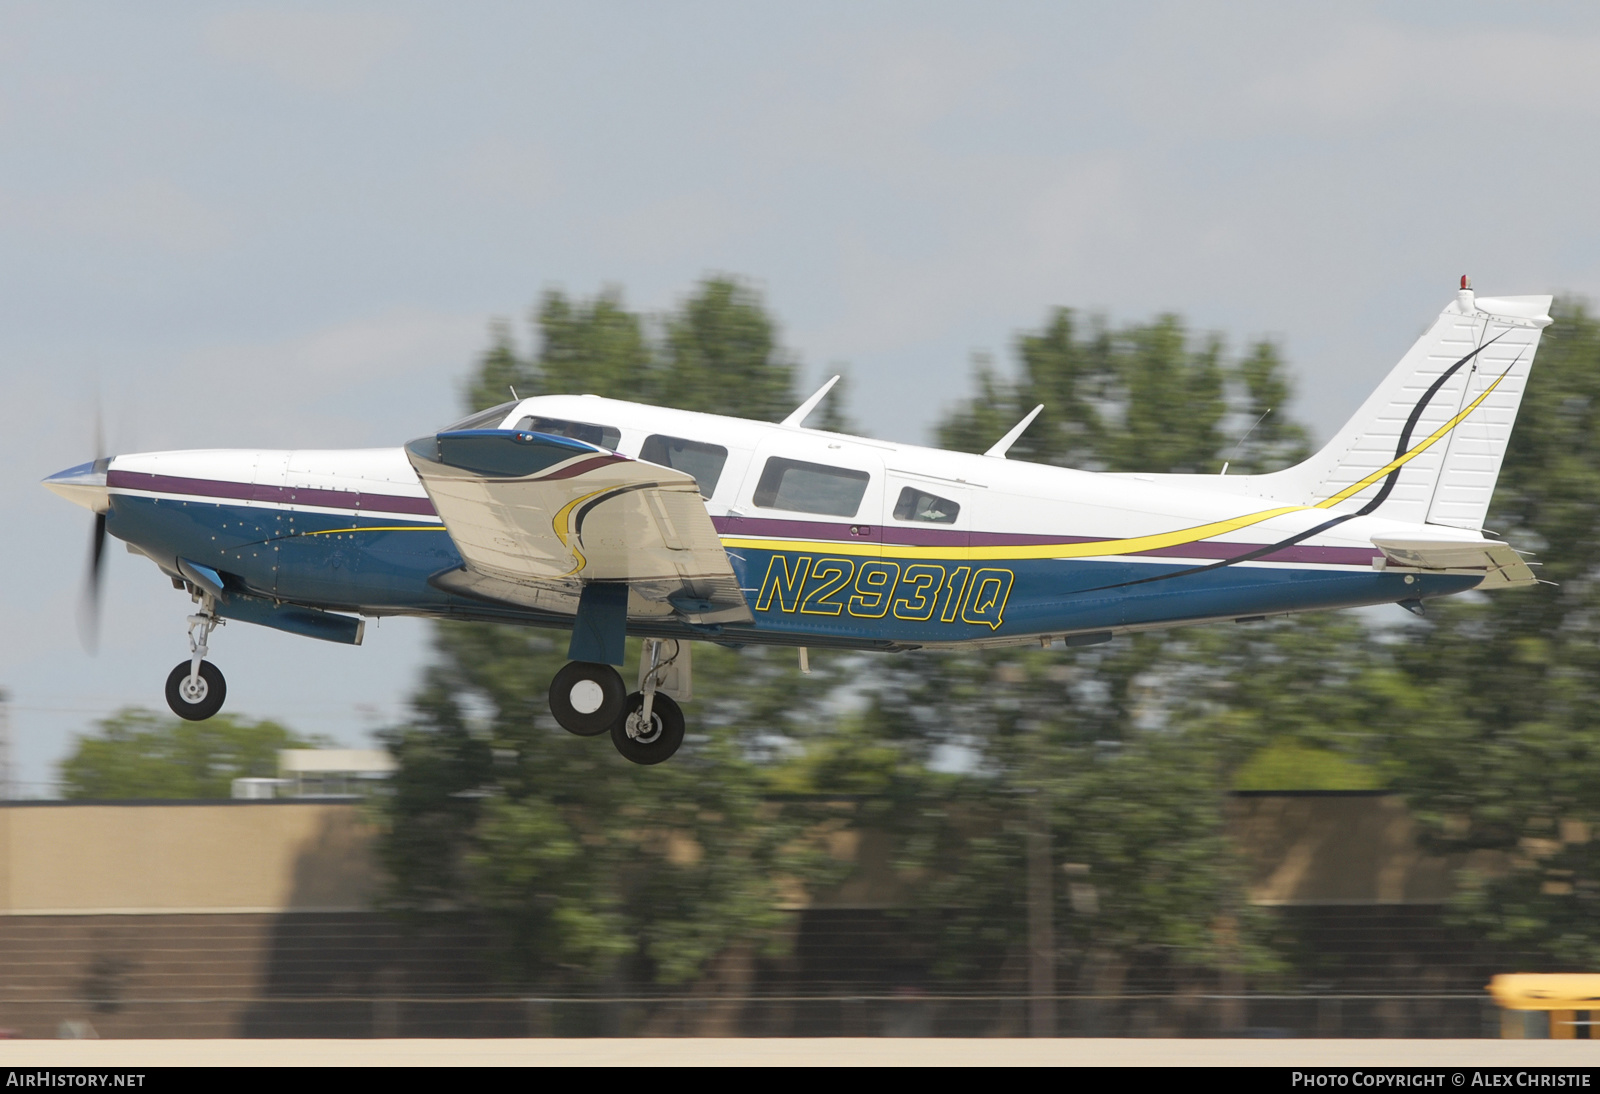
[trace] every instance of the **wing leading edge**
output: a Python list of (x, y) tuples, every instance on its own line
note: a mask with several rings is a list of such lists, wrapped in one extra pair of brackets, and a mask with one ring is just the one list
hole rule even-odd
[(433, 577), (436, 586), (465, 595), (565, 614), (576, 614), (583, 584), (617, 581), (629, 585), (629, 618), (677, 616), (694, 624), (750, 621), (751, 614), (692, 475), (639, 461), (571, 439), (533, 432), (496, 429), (447, 432), (410, 442), (405, 451), (466, 566)]

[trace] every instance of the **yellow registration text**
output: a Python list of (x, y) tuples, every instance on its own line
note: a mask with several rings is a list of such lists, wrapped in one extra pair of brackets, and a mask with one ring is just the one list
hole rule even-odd
[(999, 629), (1014, 581), (1013, 570), (880, 560), (858, 560), (847, 557), (775, 554), (771, 558), (756, 600), (756, 611), (807, 615), (883, 619), (987, 626)]

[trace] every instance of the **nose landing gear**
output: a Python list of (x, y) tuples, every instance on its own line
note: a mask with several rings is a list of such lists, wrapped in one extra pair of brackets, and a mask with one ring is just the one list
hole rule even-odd
[(208, 653), (208, 636), (222, 621), (215, 614), (214, 601), (207, 596), (199, 613), (188, 617), (191, 658), (176, 665), (166, 680), (165, 695), (169, 706), (179, 717), (192, 721), (203, 721), (215, 715), (223, 706), (226, 696), (226, 682), (220, 670), (204, 659)]

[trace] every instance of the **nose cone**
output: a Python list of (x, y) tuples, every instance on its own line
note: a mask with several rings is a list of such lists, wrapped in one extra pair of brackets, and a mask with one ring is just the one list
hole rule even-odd
[(61, 471), (44, 479), (42, 485), (70, 501), (96, 513), (105, 513), (109, 508), (109, 495), (107, 485), (107, 470), (112, 459), (107, 457)]

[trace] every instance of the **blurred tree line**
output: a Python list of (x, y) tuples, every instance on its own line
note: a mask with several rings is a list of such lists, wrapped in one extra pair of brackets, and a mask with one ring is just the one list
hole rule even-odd
[(229, 799), (234, 778), (268, 778), (277, 777), (279, 749), (330, 747), (327, 739), (301, 737), (279, 723), (223, 714), (199, 723), (129, 707), (97, 723), (97, 733), (79, 737), (72, 752), (60, 765), (60, 786), (64, 798), (75, 800), (180, 799)]
[[(941, 976), (967, 983), (1018, 972), (1041, 937), (1029, 934), (1029, 854), (1046, 856), (1049, 902), (1062, 990), (1114, 992), (1134, 965), (1155, 963), (1194, 983), (1267, 984), (1285, 975), (1265, 920), (1245, 902), (1244, 872), (1223, 834), (1231, 789), (1391, 787), (1407, 795), (1430, 843), (1440, 849), (1504, 852), (1510, 871), (1466, 878), (1456, 914), (1495, 940), (1541, 948), (1559, 962), (1600, 959), (1600, 931), (1591, 925), (1599, 766), (1588, 712), (1596, 708), (1600, 491), (1600, 325), (1578, 304), (1562, 304), (1544, 341), (1496, 500), (1492, 525), (1522, 548), (1548, 553), (1554, 586), (1434, 602), (1422, 622), (1398, 612), (1387, 626), (1347, 613), (1320, 613), (1256, 625), (1185, 628), (1083, 649), (816, 656), (817, 673), (799, 676), (787, 652), (697, 645), (695, 739), (671, 764), (644, 770), (555, 728), (544, 699), (565, 636), (505, 627), (443, 623), (415, 721), (391, 740), (401, 764), (386, 847), (402, 907), (474, 907), (498, 916), (517, 954), (517, 977), (575, 987), (674, 985), (788, 946), (794, 924), (780, 909), (796, 890), (830, 884), (844, 867), (828, 854), (828, 832), (846, 823), (888, 832), (912, 902), (902, 914)], [(1194, 334), (1173, 314), (1118, 327), (1062, 307), (1016, 339), (1014, 372), (978, 361), (973, 391), (937, 427), (940, 445), (981, 452), (1038, 402), (1046, 409), (1012, 449), (1014, 458), (1108, 471), (1259, 472), (1290, 465), (1308, 454), (1308, 432), (1286, 411), (1291, 389), (1276, 345), (1259, 341), (1231, 357), (1219, 337)], [(628, 311), (615, 290), (584, 301), (548, 292), (535, 312), (532, 350), (520, 356), (509, 326), (497, 327), (469, 391), (474, 408), (520, 393), (581, 391), (772, 421), (797, 404), (796, 367), (755, 291), (733, 279), (703, 281), (673, 314), (652, 320)], [(835, 394), (825, 426), (844, 420)], [(851, 800), (848, 817), (821, 803)]]
[[(564, 658), (565, 634), (486, 624), (441, 623), (411, 721), (388, 736), (401, 767), (381, 805), (396, 910), (468, 909), (491, 917), (504, 941), (506, 977), (544, 990), (621, 992), (688, 984), (713, 972), (727, 985), (749, 982), (757, 958), (792, 946), (796, 902), (839, 881), (850, 864), (833, 854), (846, 827), (887, 833), (909, 901), (899, 914), (940, 977), (967, 985), (1018, 974), (1042, 944), (1056, 957), (1063, 991), (1114, 992), (1134, 967), (1160, 966), (1183, 983), (1267, 987), (1289, 975), (1267, 920), (1246, 902), (1245, 873), (1223, 834), (1232, 789), (1391, 788), (1405, 795), (1433, 850), (1498, 852), (1496, 870), (1463, 871), (1453, 915), (1491, 941), (1546, 953), (1552, 967), (1592, 968), (1600, 958), (1594, 903), (1600, 888), (1600, 740), (1590, 718), (1600, 698), (1600, 324), (1577, 302), (1557, 302), (1491, 509), (1490, 527), (1546, 563), (1540, 588), (1430, 601), (1426, 619), (1331, 613), (1139, 635), (1092, 648), (813, 655), (811, 676), (798, 674), (790, 651), (697, 644), (690, 741), (671, 763), (644, 769), (555, 726), (545, 688)], [(981, 452), (1038, 402), (1046, 410), (1011, 450), (1013, 458), (1109, 471), (1266, 472), (1304, 457), (1309, 435), (1285, 409), (1292, 393), (1276, 346), (1259, 341), (1236, 354), (1170, 315), (1122, 326), (1060, 308), (1016, 338), (1012, 371), (978, 361), (973, 390), (937, 427), (941, 445)], [(708, 278), (666, 317), (632, 313), (614, 289), (585, 300), (549, 291), (537, 306), (526, 353), (509, 325), (497, 325), (465, 393), (474, 410), (519, 394), (583, 392), (775, 421), (798, 404), (797, 367), (757, 292), (735, 279)], [(123, 715), (83, 742), (62, 771), (69, 796), (108, 797), (162, 747), (139, 716)], [(227, 743), (221, 766), (177, 757), (187, 788), (215, 789), (229, 772), (256, 773), (255, 745)], [(838, 388), (811, 423), (836, 430), (847, 422)], [(1038, 934), (1040, 901), (1048, 901), (1053, 937)], [(1030, 889), (1030, 856), (1051, 884)]]

